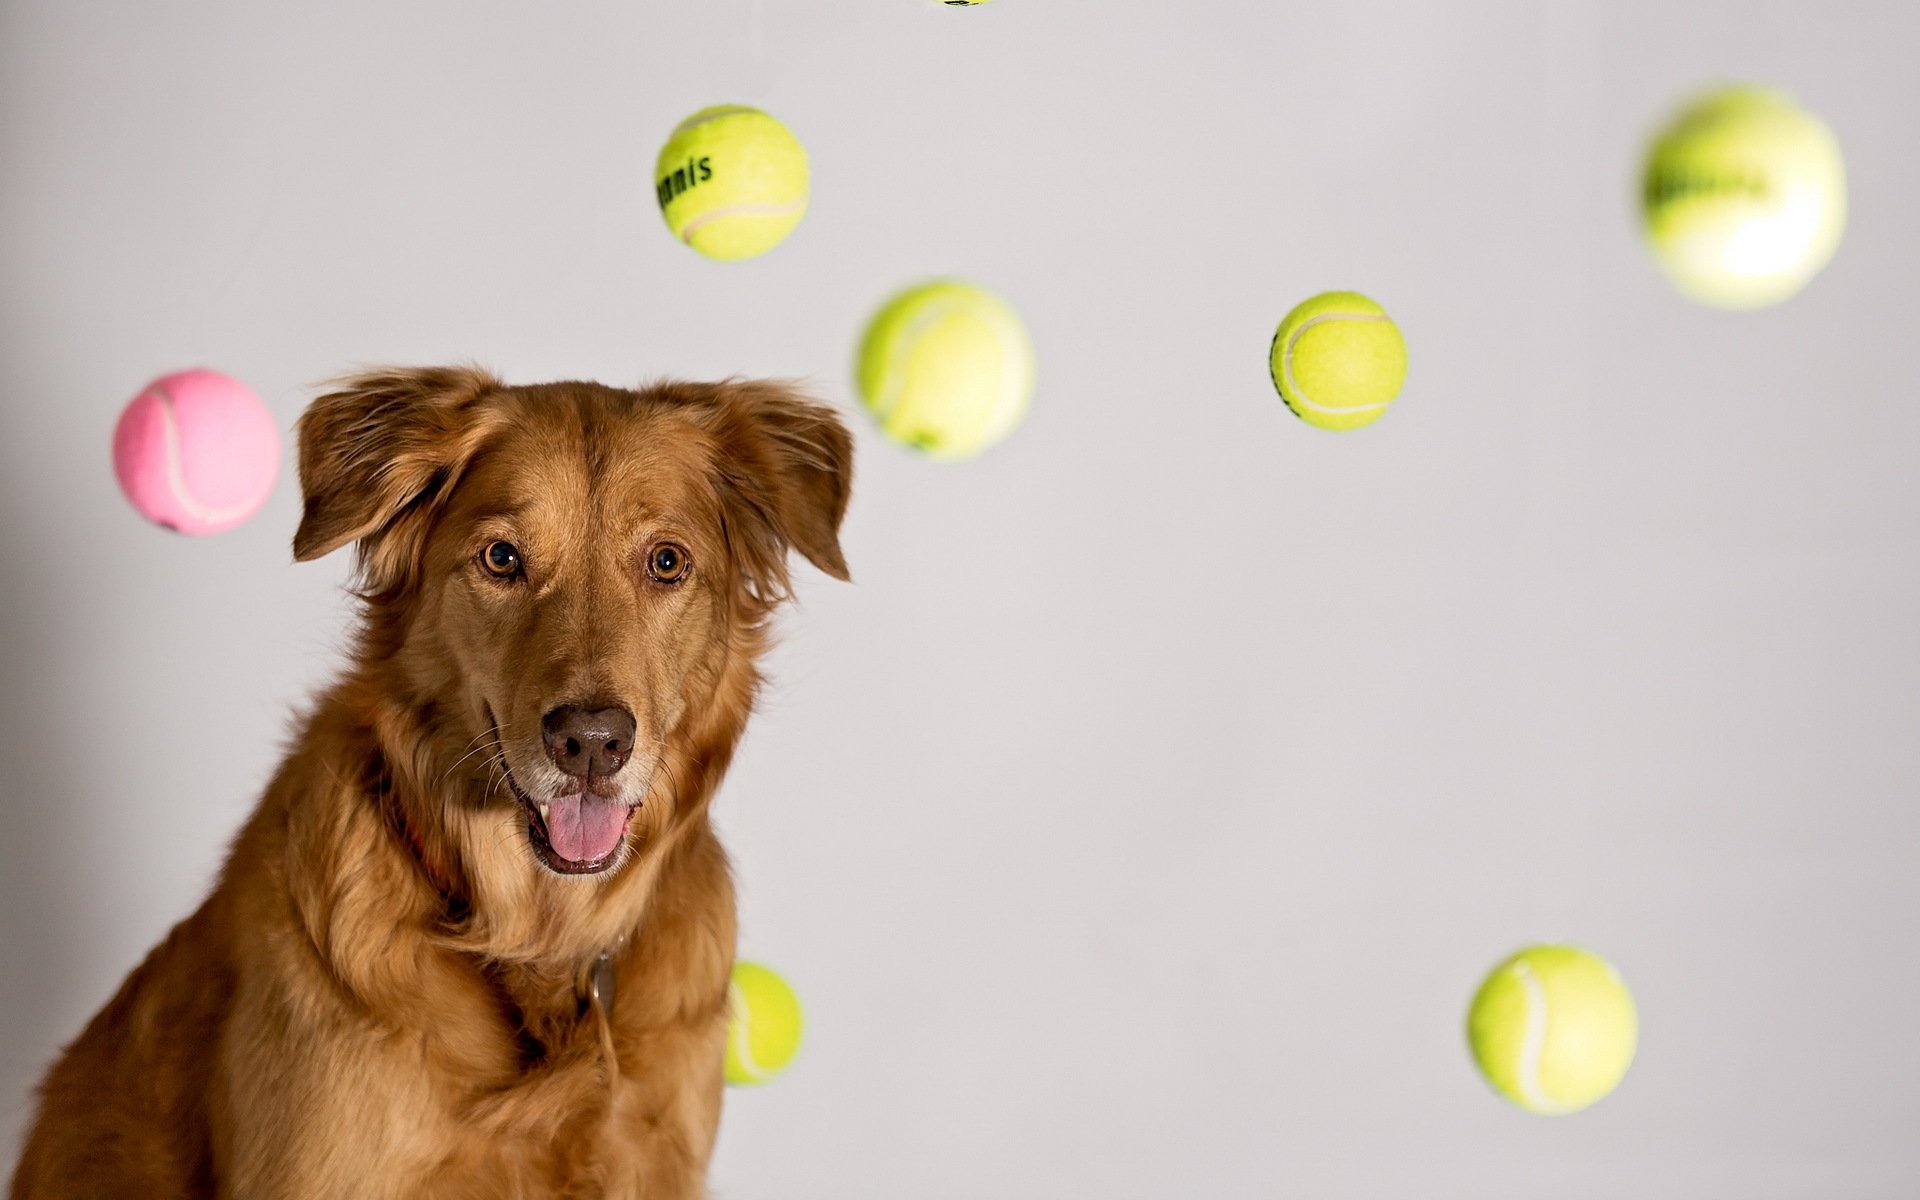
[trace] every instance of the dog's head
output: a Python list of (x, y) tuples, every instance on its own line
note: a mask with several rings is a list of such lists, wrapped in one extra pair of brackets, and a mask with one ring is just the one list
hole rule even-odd
[(415, 788), (433, 791), (440, 836), (478, 887), (514, 892), (540, 885), (510, 875), (617, 876), (635, 845), (664, 834), (713, 780), (684, 777), (723, 770), (758, 680), (752, 669), (769, 611), (787, 593), (789, 548), (837, 579), (848, 577), (836, 537), (851, 486), (851, 440), (833, 413), (776, 383), (664, 384), (635, 392), (579, 382), (511, 388), (475, 369), (388, 370), (354, 377), (314, 403), (300, 421), (300, 474), (306, 505), (293, 550), (302, 561), (355, 542), (366, 617), (360, 656), (390, 723), (410, 727)]

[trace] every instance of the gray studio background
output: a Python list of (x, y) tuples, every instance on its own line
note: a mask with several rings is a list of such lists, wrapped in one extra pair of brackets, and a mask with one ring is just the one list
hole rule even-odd
[[(805, 1055), (780, 1082), (730, 1095), (712, 1179), (728, 1200), (1231, 1197), (1899, 1197), (1920, 1188), (1920, 874), (1915, 308), (1920, 250), (1920, 10), (1908, 3), (1179, 3), (1174, 0), (1006, 0), (969, 11), (910, 0), (540, 3), (10, 3), (0, 4), (0, 747), (6, 782), (0, 853), (0, 1158), (9, 1170), (32, 1080), (169, 925), (193, 909), (282, 749), (290, 716), (340, 663), (347, 557), (293, 566), (294, 480), (243, 530), (197, 541), (148, 528), (121, 502), (107, 460), (117, 410), (150, 376), (202, 362), (251, 381), (288, 429), (320, 380), (357, 364), (474, 358), (513, 379), (804, 376), (858, 428), (860, 482), (844, 536), (853, 587), (805, 571), (768, 695), (717, 806), (743, 893), (742, 953), (781, 968), (809, 1004)], [(1780, 83), (1833, 123), (1849, 157), (1853, 220), (1838, 259), (1799, 299), (1757, 315), (1716, 313), (1678, 298), (1641, 251), (1632, 210), (1642, 140), (1691, 91), (1729, 77)], [(850, 391), (851, 345), (870, 310), (897, 285), (944, 272), (980, 279), (1023, 311), (1039, 349), (1040, 391), (1026, 427), (971, 465), (928, 464), (874, 436)], [(1469, 1066), (1459, 1027), (1480, 974), (1509, 950), (1543, 937), (1581, 940), (1617, 962), (1642, 1007), (1642, 1053), (1620, 1092), (1583, 1116), (1541, 1120), (1494, 1099)], [(813, 209), (788, 243), (756, 262), (707, 263), (665, 233), (650, 191), (653, 156), (681, 116), (720, 100), (762, 104), (791, 125), (813, 156)], [(1296, 300), (1335, 286), (1368, 291), (1399, 319), (1412, 349), (1409, 389), (1381, 424), (1350, 436), (1313, 432), (1283, 410), (1264, 374), (1269, 335)]]

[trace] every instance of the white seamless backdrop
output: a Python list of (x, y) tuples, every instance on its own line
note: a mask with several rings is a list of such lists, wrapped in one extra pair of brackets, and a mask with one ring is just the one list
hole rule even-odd
[[(1016, 0), (956, 9), (918, 0), (135, 2), (0, 2), (0, 587), (3, 609), (0, 1063), (7, 1163), (38, 1072), (164, 931), (193, 908), (283, 747), (289, 717), (339, 662), (346, 558), (292, 566), (293, 479), (239, 532), (190, 541), (142, 525), (114, 490), (107, 449), (118, 406), (152, 375), (200, 362), (249, 379), (288, 429), (320, 380), (357, 364), (474, 359), (514, 379), (802, 376), (859, 427), (859, 485), (844, 537), (854, 585), (805, 572), (766, 699), (717, 806), (743, 893), (742, 952), (783, 969), (808, 1001), (808, 1045), (786, 1078), (730, 1097), (712, 1178), (728, 1200), (1374, 1197), (1907, 1197), (1920, 1177), (1919, 871), (1916, 305), (1920, 9), (1905, 0), (1426, 0), (1357, 4)], [(1633, 207), (1642, 141), (1680, 99), (1724, 78), (1782, 84), (1834, 124), (1850, 160), (1854, 217), (1833, 267), (1787, 306), (1742, 316), (1692, 306), (1670, 290), (1639, 247)], [(981, 280), (1024, 312), (1039, 350), (1040, 392), (1026, 427), (976, 463), (932, 465), (873, 436), (850, 393), (851, 347), (869, 310), (899, 284), (950, 272)], [(1463, 1005), (1489, 964), (1538, 938), (1579, 939), (1616, 960), (1643, 1007), (1642, 1056), (1618, 1094), (1576, 1118), (1532, 1119), (1490, 1096), (1462, 1049)], [(694, 108), (727, 100), (768, 107), (809, 146), (813, 208), (787, 245), (746, 264), (706, 263), (664, 232), (648, 178), (666, 130)], [(1363, 289), (1398, 317), (1412, 349), (1408, 391), (1377, 427), (1334, 437), (1296, 423), (1264, 377), (1268, 337), (1293, 302), (1330, 287)]]

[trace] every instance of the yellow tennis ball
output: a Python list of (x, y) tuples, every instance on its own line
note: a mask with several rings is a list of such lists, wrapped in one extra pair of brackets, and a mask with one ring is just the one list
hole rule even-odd
[(1004, 439), (1022, 420), (1030, 405), (1034, 384), (1034, 354), (1026, 331), (1016, 312), (997, 296), (968, 283), (946, 280), (917, 285), (893, 296), (871, 320), (859, 349), (856, 371), (864, 403), (888, 437), (940, 459), (970, 458)]
[(1569, 945), (1543, 945), (1524, 949), (1496, 967), (1481, 986), (1469, 1009), (1467, 1029), (1471, 1051), (1488, 1082), (1514, 1104), (1534, 1114), (1557, 1115), (1581, 1110), (1609, 1094), (1621, 1080), (1635, 1055), (1638, 1019), (1633, 999), (1613, 967), (1596, 955)]
[(799, 1051), (803, 1028), (802, 1010), (796, 994), (779, 975), (767, 967), (747, 961), (735, 962), (728, 991), (729, 1017), (725, 1061), (725, 1078), (729, 1084), (748, 1085), (766, 1082), (786, 1068)]
[(699, 111), (675, 128), (660, 154), (656, 171), (656, 195), (668, 228), (681, 240), (712, 260), (736, 260), (758, 256), (782, 242), (801, 220), (808, 202), (809, 170), (805, 149), (779, 121), (756, 108), (723, 104)]
[(1400, 330), (1377, 303), (1355, 292), (1335, 291), (1315, 296), (1293, 309), (1280, 324), (1270, 345), (1270, 374), (1288, 409), (1311, 425), (1327, 430), (1349, 430), (1377, 421), (1403, 387), (1407, 368), (1406, 348)]
[(1828, 127), (1782, 92), (1756, 87), (1729, 87), (1696, 99), (1657, 137), (1649, 152), (1643, 190), (1645, 229), (1654, 257), (1680, 291), (1708, 305), (1747, 310), (1779, 302), (1795, 294), (1831, 261), (1844, 233), (1847, 206), (1844, 162), (1837, 142)]

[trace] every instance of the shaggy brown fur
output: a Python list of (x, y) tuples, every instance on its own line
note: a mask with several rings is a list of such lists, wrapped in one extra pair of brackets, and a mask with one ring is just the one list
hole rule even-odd
[[(787, 548), (844, 580), (837, 533), (851, 487), (851, 440), (830, 412), (773, 383), (669, 384), (634, 392), (581, 383), (509, 388), (475, 369), (367, 373), (316, 401), (299, 424), (305, 511), (293, 548), (302, 561), (357, 541), (364, 614), (349, 672), (321, 698), (231, 853), (214, 893), (149, 956), (52, 1069), (13, 1187), (13, 1197), (641, 1197), (662, 1200), (699, 1197), (720, 1109), (727, 984), (736, 932), (730, 878), (707, 811), (752, 705), (770, 609), (787, 594)], [(564, 779), (542, 749), (541, 716), (562, 704), (620, 704), (638, 725), (631, 757), (605, 784), (637, 807), (612, 863), (595, 874), (559, 875), (535, 855), (536, 804)], [(611, 1011), (581, 998), (601, 952), (612, 951)], [(674, 545), (692, 565), (678, 581), (655, 577), (650, 553)], [(497, 540), (517, 549), (521, 573), (502, 579), (485, 558)]]

